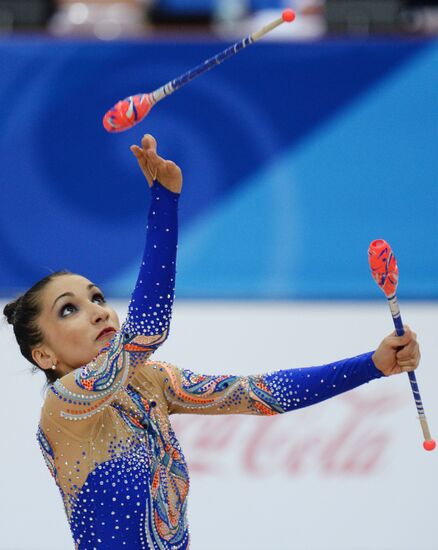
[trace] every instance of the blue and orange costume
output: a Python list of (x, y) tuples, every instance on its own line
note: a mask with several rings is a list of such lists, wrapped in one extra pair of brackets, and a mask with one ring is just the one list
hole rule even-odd
[(90, 363), (60, 378), (50, 387), (42, 408), (37, 437), (46, 462), (60, 490), (76, 550), (115, 549), (182, 550), (190, 548), (186, 509), (189, 484), (188, 468), (169, 419), (169, 415), (181, 413), (274, 415), (311, 405), (383, 376), (371, 360), (372, 352), (324, 366), (282, 370), (260, 375), (202, 375), (161, 362), (151, 360), (150, 355), (167, 339), (173, 303), (176, 267), (178, 196), (155, 181), (151, 190), (152, 196), (148, 219), (146, 245), (138, 279), (129, 304), (127, 317), (121, 329)]

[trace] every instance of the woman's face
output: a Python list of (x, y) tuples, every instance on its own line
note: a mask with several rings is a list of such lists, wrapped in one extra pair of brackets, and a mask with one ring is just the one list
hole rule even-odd
[(61, 376), (90, 362), (115, 334), (111, 331), (98, 339), (99, 333), (104, 329), (109, 327), (119, 331), (120, 326), (117, 314), (106, 302), (102, 292), (87, 279), (79, 275), (63, 275), (55, 278), (46, 285), (40, 296), (42, 303), (42, 312), (37, 321), (44, 337), (44, 342), (32, 350), (32, 357), (43, 369), (50, 368), (55, 364), (57, 373)]

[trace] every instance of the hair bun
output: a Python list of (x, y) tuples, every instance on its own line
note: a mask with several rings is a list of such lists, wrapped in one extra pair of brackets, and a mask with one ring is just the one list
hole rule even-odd
[(5, 305), (3, 312), (9, 324), (14, 325), (15, 320), (16, 316), (16, 312), (18, 304), (20, 298), (16, 300)]

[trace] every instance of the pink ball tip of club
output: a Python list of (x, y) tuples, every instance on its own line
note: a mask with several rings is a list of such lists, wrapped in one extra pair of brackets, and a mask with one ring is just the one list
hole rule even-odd
[(436, 445), (436, 444), (435, 440), (431, 439), (433, 440), (425, 440), (423, 443), (423, 448), (427, 451), (431, 451), (435, 449)]
[(285, 9), (282, 13), (282, 18), (284, 22), (289, 22), (289, 23), (295, 20), (296, 16), (295, 12), (292, 9), (288, 8), (289, 9)]

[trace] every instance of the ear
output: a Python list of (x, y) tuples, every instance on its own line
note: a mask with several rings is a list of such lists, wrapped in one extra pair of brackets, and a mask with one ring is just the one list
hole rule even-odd
[(40, 346), (33, 349), (31, 354), (33, 359), (39, 366), (41, 368), (45, 370), (51, 369), (53, 364), (56, 364), (56, 358), (46, 346)]

